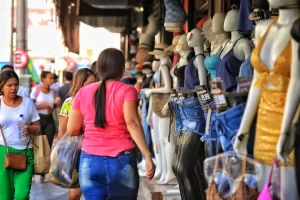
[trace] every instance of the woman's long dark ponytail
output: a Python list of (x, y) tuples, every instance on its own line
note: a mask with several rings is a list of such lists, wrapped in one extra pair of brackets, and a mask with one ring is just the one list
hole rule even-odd
[(95, 97), (95, 106), (96, 110), (95, 117), (95, 126), (102, 128), (104, 128), (106, 123), (105, 113), (106, 97), (106, 83), (107, 79), (103, 79), (99, 87), (96, 92)]
[(120, 50), (112, 48), (108, 48), (101, 52), (98, 58), (97, 63), (96, 65), (98, 74), (102, 81), (101, 82), (99, 87), (96, 92), (94, 97), (95, 113), (94, 123), (96, 127), (103, 128), (105, 128), (106, 122), (106, 116), (105, 118), (106, 110), (106, 85), (107, 81), (112, 79), (114, 80), (118, 80), (122, 77), (125, 67), (125, 59), (124, 54)]

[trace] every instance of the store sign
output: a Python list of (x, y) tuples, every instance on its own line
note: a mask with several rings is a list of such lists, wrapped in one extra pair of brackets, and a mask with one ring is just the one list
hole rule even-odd
[(209, 105), (213, 100), (206, 85), (199, 85), (201, 86), (196, 86), (195, 89), (197, 93), (198, 98), (203, 108), (204, 107), (208, 107)]
[(248, 93), (250, 89), (252, 83), (253, 77), (254, 76), (245, 76), (241, 77), (238, 77), (236, 78), (239, 86), (240, 88), (240, 92), (244, 93)]
[(27, 52), (22, 49), (17, 49), (14, 53), (14, 67), (18, 68), (19, 69), (25, 68), (27, 66), (28, 62), (28, 56)]

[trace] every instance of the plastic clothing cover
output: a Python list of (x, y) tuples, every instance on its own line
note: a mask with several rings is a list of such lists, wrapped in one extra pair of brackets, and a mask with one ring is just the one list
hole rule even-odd
[(65, 134), (57, 143), (52, 150), (51, 155), (51, 163), (49, 175), (50, 175), (50, 182), (57, 185), (67, 188), (75, 188), (79, 187), (78, 176), (78, 172), (80, 156), (83, 137), (82, 135), (74, 137)]
[(207, 158), (204, 162), (204, 169), (205, 177), (209, 185), (207, 191), (207, 200), (220, 200), (229, 199), (240, 200), (244, 199), (250, 200), (254, 199), (256, 200), (259, 194), (257, 190), (257, 182), (261, 179), (261, 175), (262, 171), (261, 166), (258, 162), (250, 158), (245, 155), (238, 154), (234, 152), (225, 152), (227, 153), (219, 154), (215, 157)]

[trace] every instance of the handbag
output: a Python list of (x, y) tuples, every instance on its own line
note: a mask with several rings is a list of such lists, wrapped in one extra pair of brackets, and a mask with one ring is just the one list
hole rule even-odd
[(153, 93), (152, 96), (152, 109), (155, 114), (161, 118), (166, 118), (170, 116), (170, 111), (169, 109), (166, 115), (164, 115), (162, 114), (162, 110), (165, 105), (168, 101), (170, 94), (166, 93)]
[[(216, 182), (217, 178), (216, 173), (217, 175), (217, 169), (219, 165), (220, 157), (221, 154), (218, 154), (215, 161), (213, 171), (213, 178), (206, 191), (206, 199), (209, 200), (257, 200), (258, 195), (259, 197), (259, 193), (256, 188), (252, 188), (247, 185), (245, 181), (246, 179), (247, 158), (247, 155), (245, 154), (242, 159), (242, 174), (241, 181), (238, 186), (234, 193), (233, 194), (232, 193), (230, 198), (225, 198), (220, 195), (218, 189)], [(223, 180), (225, 178), (223, 174), (222, 176)]]
[(34, 174), (39, 175), (43, 175), (49, 173), (50, 165), (50, 159), (51, 151), (49, 143), (46, 135), (43, 135), (39, 134), (36, 136), (31, 136), (32, 144), (33, 144), (34, 160)]
[[(258, 198), (258, 200), (279, 200), (280, 198), (281, 197), (277, 194), (274, 193), (278, 193), (280, 190), (280, 175), (279, 160), (275, 160), (271, 168), (271, 171), (269, 175), (268, 181), (261, 192)], [(274, 174), (274, 169), (275, 167), (279, 169), (277, 173), (278, 173), (277, 175), (279, 180), (276, 181), (276, 183), (272, 182), (272, 178)], [(271, 189), (272, 187), (272, 191), (270, 191)]]
[(9, 151), (5, 137), (3, 131), (2, 127), (0, 124), (0, 128), (4, 143), (6, 148), (6, 152), (4, 164), (4, 167), (8, 169), (13, 169), (22, 171), (26, 170), (27, 166), (27, 159), (26, 154), (28, 147), (30, 143), (30, 139), (26, 147), (25, 154), (21, 154), (11, 153)]

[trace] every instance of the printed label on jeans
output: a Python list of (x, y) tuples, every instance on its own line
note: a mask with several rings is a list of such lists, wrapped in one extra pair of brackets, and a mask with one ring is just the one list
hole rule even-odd
[(213, 100), (211, 94), (210, 94), (208, 89), (206, 85), (199, 85), (201, 86), (196, 86), (195, 89), (197, 93), (198, 98), (200, 102), (203, 107), (205, 106), (209, 106), (209, 105)]
[(181, 88), (177, 89), (177, 92), (179, 100), (183, 100), (181, 101), (185, 100), (184, 94), (183, 93), (183, 89), (184, 91), (183, 87), (179, 87)]
[(252, 82), (253, 76), (244, 76), (242, 77), (238, 77), (236, 78), (239, 86), (240, 87), (240, 91), (241, 93), (245, 93), (249, 92)]
[(224, 87), (223, 81), (219, 78), (217, 78), (211, 83), (212, 91), (212, 92), (216, 106), (218, 110), (218, 112), (223, 112), (221, 111), (227, 110), (228, 106), (225, 96)]
[(171, 89), (170, 95), (172, 103), (173, 102), (175, 102), (179, 100), (177, 91), (175, 90), (177, 89)]

